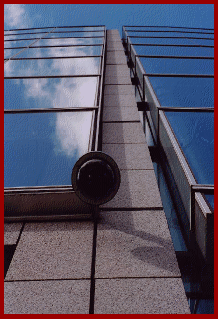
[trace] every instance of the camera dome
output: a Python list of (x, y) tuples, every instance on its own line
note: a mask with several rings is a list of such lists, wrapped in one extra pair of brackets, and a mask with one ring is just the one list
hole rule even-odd
[(76, 163), (73, 169), (72, 174), (72, 186), (79, 198), (88, 203), (96, 205), (102, 204), (107, 202), (113, 198), (117, 192), (119, 188), (120, 182), (120, 174), (119, 169), (117, 165), (113, 159), (109, 156), (101, 152), (91, 152), (82, 156)]

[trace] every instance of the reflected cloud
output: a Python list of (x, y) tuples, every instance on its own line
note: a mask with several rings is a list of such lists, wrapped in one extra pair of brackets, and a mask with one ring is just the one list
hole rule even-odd
[(4, 4), (4, 20), (7, 25), (11, 27), (19, 27), (19, 28), (23, 27), (23, 20), (24, 16), (26, 13), (24, 8), (22, 4)]
[[(74, 107), (93, 107), (94, 103), (97, 84), (97, 77), (92, 78), (59, 78), (51, 81), (51, 79), (23, 79), (22, 81), (25, 99), (33, 98), (39, 101), (39, 107), (67, 108)], [(61, 112), (56, 114), (55, 129), (55, 136), (52, 137), (54, 144), (54, 150), (56, 154), (63, 153), (68, 157), (73, 157), (76, 153), (80, 156), (87, 152), (89, 140), (92, 112), (87, 112), (69, 113)], [(52, 74), (62, 75), (94, 74), (98, 74), (99, 59), (93, 58), (76, 59), (32, 60), (10, 61), (5, 64), (5, 76), (32, 76), (37, 74), (37, 71), (43, 72), (43, 75)], [(63, 48), (51, 47), (45, 53), (38, 49), (36, 57), (61, 56)], [(79, 55), (88, 57), (94, 49), (85, 47), (80, 49), (71, 47), (71, 56), (77, 56)], [(62, 39), (56, 39), (56, 45), (63, 44)], [(75, 44), (80, 44), (80, 39), (72, 39)], [(53, 40), (46, 39), (47, 45), (51, 44)], [(35, 49), (26, 49), (33, 53)]]
[(57, 153), (64, 153), (69, 157), (74, 157), (77, 152), (79, 157), (88, 151), (88, 147), (90, 131), (91, 120), (92, 114), (91, 112), (68, 113), (68, 114), (59, 112), (61, 113), (57, 113), (56, 122), (55, 141), (56, 145), (54, 151)]

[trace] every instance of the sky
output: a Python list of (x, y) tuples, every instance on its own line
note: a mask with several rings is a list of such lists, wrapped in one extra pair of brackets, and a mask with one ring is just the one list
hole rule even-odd
[(41, 26), (46, 27), (53, 26), (88, 25), (98, 25), (102, 24), (106, 25), (107, 29), (117, 29), (121, 32), (122, 25), (137, 25), (178, 26), (210, 28), (214, 27), (214, 4), (12, 4), (5, 4), (5, 21), (4, 28), (29, 28)]

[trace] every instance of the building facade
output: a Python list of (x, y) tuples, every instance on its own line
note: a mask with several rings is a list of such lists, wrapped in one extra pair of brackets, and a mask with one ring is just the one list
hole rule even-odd
[[(137, 54), (127, 27), (123, 29), (123, 42), (117, 30), (107, 30), (104, 26), (88, 27), (67, 27), (5, 31), (5, 313), (102, 313), (183, 314), (210, 312), (213, 298), (212, 276), (213, 252), (213, 214), (211, 197), (213, 186), (211, 182), (194, 181), (191, 192), (186, 186), (184, 167), (180, 168), (181, 156), (174, 152), (176, 146), (165, 148), (172, 140), (167, 141), (169, 130), (165, 117), (165, 110), (155, 108), (160, 99), (157, 93), (159, 84), (150, 83), (142, 64), (143, 58)], [(101, 151), (114, 159), (120, 169), (121, 181), (117, 194), (108, 202), (96, 207), (80, 200), (71, 185), (71, 174), (73, 166), (82, 155), (92, 151)], [(199, 258), (201, 263), (196, 276), (194, 265)], [(175, 170), (179, 172), (183, 187), (182, 192)], [(206, 115), (212, 115), (211, 104)], [(208, 199), (198, 192), (207, 193)], [(193, 251), (197, 257), (189, 258)], [(166, 91), (160, 97), (169, 95)], [(174, 193), (168, 185), (173, 185)]]

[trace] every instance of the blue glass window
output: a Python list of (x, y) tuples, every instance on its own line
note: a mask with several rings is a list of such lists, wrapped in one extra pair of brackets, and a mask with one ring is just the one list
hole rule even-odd
[(178, 107), (214, 107), (214, 78), (190, 78), (168, 77), (148, 77), (160, 102), (161, 106)]
[(62, 38), (58, 39), (52, 38), (42, 39), (33, 45), (35, 46), (44, 46), (67, 45), (75, 45), (98, 44), (102, 44), (103, 42), (103, 37), (101, 38)]
[(79, 107), (77, 108), (86, 107), (91, 107), (95, 106), (95, 97), (97, 86), (97, 77), (88, 77), (86, 78), (50, 78), (28, 79), (8, 79), (4, 80), (4, 107), (6, 110), (11, 109), (24, 109), (47, 108), (60, 108)]
[(71, 185), (71, 175), (73, 166), (80, 156), (87, 152), (88, 148), (92, 116), (92, 112), (54, 112), (56, 113), (24, 114), (5, 114), (5, 121), (4, 160), (4, 183), (5, 187), (40, 186), (65, 185)]
[(45, 38), (47, 38), (54, 37), (52, 38), (59, 37), (93, 37), (104, 36), (104, 32), (102, 31), (96, 32), (88, 31), (80, 32), (73, 30), (70, 32), (65, 32), (66, 30), (59, 31), (55, 30), (54, 31), (46, 35), (45, 34)]
[(154, 46), (150, 45), (152, 46), (135, 46), (135, 48), (137, 52), (137, 54), (144, 55), (157, 55), (186, 56), (209, 56), (213, 57), (214, 55), (214, 50), (213, 48), (203, 47), (189, 47), (159, 46)]
[(206, 112), (200, 113), (194, 112), (166, 112), (167, 119), (168, 119), (173, 130), (193, 172), (196, 178), (198, 183), (203, 184), (214, 184), (214, 114)]
[(214, 45), (214, 40), (191, 39), (179, 38), (180, 39), (176, 38), (131, 38), (131, 42), (134, 44), (135, 43), (145, 43), (158, 44), (174, 44), (193, 45), (205, 45), (209, 46)]
[(11, 60), (5, 63), (4, 68), (4, 74), (6, 77), (17, 76), (49, 76), (72, 75), (77, 75), (98, 74), (99, 67), (100, 63), (100, 57), (86, 57), (81, 59), (77, 58), (54, 59), (50, 59), (16, 60)]
[(100, 45), (98, 46), (89, 46), (69, 47), (52, 47), (46, 48), (48, 47), (36, 48), (30, 48), (25, 50), (16, 57), (20, 58), (24, 58), (41, 57), (54, 57), (81, 56), (100, 55), (101, 53), (102, 46)]
[(214, 61), (212, 60), (194, 59), (176, 59), (170, 58), (172, 59), (166, 58), (142, 58), (140, 59), (143, 65), (146, 72), (149, 73), (159, 73), (164, 74), (162, 73), (175, 74), (213, 74), (214, 72)]
[(204, 195), (209, 203), (214, 210), (214, 195), (207, 194), (205, 195)]

